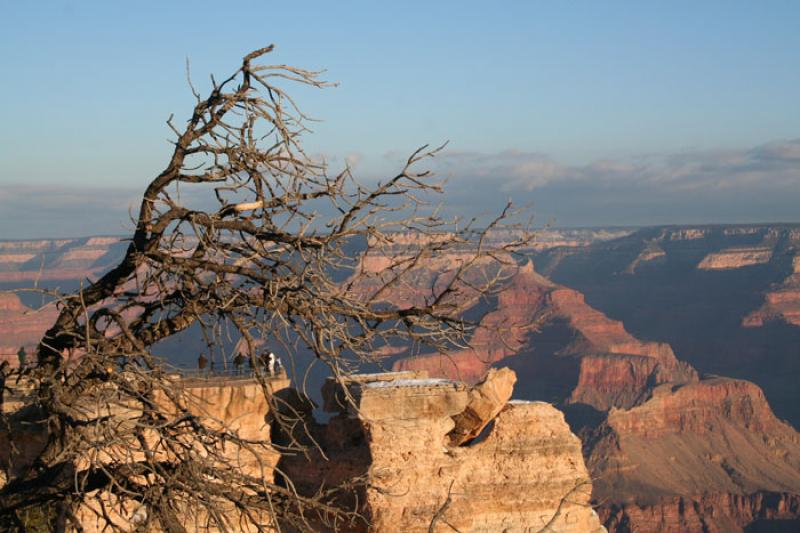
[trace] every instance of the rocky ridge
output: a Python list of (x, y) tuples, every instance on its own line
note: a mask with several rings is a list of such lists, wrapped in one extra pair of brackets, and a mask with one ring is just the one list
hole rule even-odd
[(550, 374), (554, 368), (546, 356), (538, 365), (533, 362), (539, 360), (535, 338), (538, 331), (553, 323), (562, 323), (569, 332), (554, 356), (572, 368), (557, 376), (552, 375), (547, 378), (559, 382), (564, 390), (571, 389), (570, 403), (586, 403), (600, 409), (606, 409), (613, 405), (631, 405), (652, 383), (677, 382), (697, 379), (695, 371), (677, 360), (668, 345), (652, 342), (643, 342), (628, 334), (621, 322), (612, 320), (586, 304), (582, 294), (570, 289), (553, 283), (536, 273), (531, 262), (520, 268), (503, 292), (499, 293), (495, 310), (485, 315), (470, 339), (470, 348), (442, 355), (438, 354), (401, 359), (394, 364), (395, 370), (425, 370), (434, 375), (474, 382), (482, 377), (491, 366), (509, 357), (526, 359), (518, 365), (532, 364), (522, 376), (523, 387), (529, 388), (525, 378), (534, 373)]

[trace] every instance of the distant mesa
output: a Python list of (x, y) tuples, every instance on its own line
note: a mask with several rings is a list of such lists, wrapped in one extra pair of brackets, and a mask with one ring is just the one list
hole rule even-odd
[(772, 257), (773, 251), (772, 247), (766, 246), (754, 246), (752, 247), (736, 247), (728, 248), (722, 251), (709, 253), (698, 265), (698, 269), (705, 270), (720, 270), (733, 269), (768, 263)]
[(704, 239), (710, 234), (711, 230), (708, 228), (681, 228), (677, 229), (673, 229), (665, 231), (665, 238), (672, 241), (691, 240)]
[(77, 280), (85, 278), (93, 278), (115, 265), (121, 259), (125, 244), (119, 237), (89, 237), (76, 239), (49, 239), (18, 241), (0, 241), (0, 283), (44, 281), (49, 280)]

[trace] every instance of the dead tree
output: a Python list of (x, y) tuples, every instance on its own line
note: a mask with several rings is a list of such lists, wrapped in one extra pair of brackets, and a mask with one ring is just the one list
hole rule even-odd
[[(223, 81), (214, 80), (207, 98), (191, 88), (197, 102), (185, 127), (167, 120), (175, 135), (174, 149), (165, 169), (146, 187), (125, 256), (114, 269), (78, 292), (60, 298), (60, 314), (39, 345), (35, 363), (25, 373), (36, 386), (36, 402), (11, 417), (11, 423), (40, 428), (44, 438), (34, 457), (0, 490), (0, 515), (13, 522), (36, 511), (62, 524), (79, 523), (79, 511), (99, 514), (112, 529), (122, 526), (120, 513), (146, 530), (182, 531), (185, 516), (203, 516), (210, 528), (270, 530), (284, 523), (298, 529), (313, 529), (306, 518), (313, 512), (334, 527), (355, 518), (356, 510), (340, 508), (327, 493), (309, 497), (235, 467), (228, 452), (232, 446), (257, 458), (272, 447), (267, 440), (244, 440), (234, 431), (206, 421), (190, 408), (177, 381), (151, 352), (154, 344), (194, 326), (200, 328), (212, 350), (229, 334), (245, 339), (254, 358), (259, 342), (282, 343), (286, 357), (305, 349), (341, 377), (393, 342), (406, 342), (441, 351), (463, 341), (471, 326), (458, 314), (466, 300), (491, 292), (501, 279), (499, 270), (478, 269), (488, 261), (502, 261), (530, 240), (526, 231), (497, 245), (486, 233), (507, 224), (511, 206), (480, 230), (469, 223), (443, 220), (428, 200), (431, 193), (441, 193), (441, 185), (417, 165), (440, 150), (423, 147), (413, 153), (397, 174), (370, 186), (356, 182), (348, 168), (330, 175), (326, 164), (306, 154), (300, 142), (309, 122), (285, 88), (292, 84), (325, 88), (317, 73), (284, 65), (262, 64), (272, 46), (249, 53), (235, 72)], [(466, 247), (472, 252), (427, 294), (411, 305), (390, 305), (384, 295), (403, 284), (428, 257)], [(363, 253), (392, 258), (380, 275), (360, 269), (352, 251), (357, 244)], [(269, 393), (268, 381), (259, 373), (264, 395)], [(355, 290), (369, 277), (371, 290)]]

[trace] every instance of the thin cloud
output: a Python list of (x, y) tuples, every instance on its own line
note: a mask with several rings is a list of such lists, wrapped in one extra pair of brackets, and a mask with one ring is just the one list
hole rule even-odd
[(532, 191), (556, 185), (584, 185), (592, 187), (609, 187), (650, 188), (653, 193), (670, 192), (712, 191), (727, 189), (770, 189), (800, 187), (800, 138), (765, 144), (748, 150), (699, 151), (654, 155), (623, 160), (600, 160), (584, 165), (564, 165), (543, 154), (534, 152), (506, 151), (492, 154), (480, 153), (465, 153), (443, 154), (437, 162), (437, 171), (455, 180), (492, 182), (502, 192)]
[[(442, 201), (447, 212), (455, 216), (494, 215), (511, 198), (516, 205), (532, 205), (534, 214), (542, 221), (554, 220), (557, 225), (646, 225), (672, 223), (784, 221), (800, 221), (800, 138), (772, 142), (746, 149), (694, 151), (595, 161), (584, 165), (566, 165), (542, 153), (510, 150), (492, 153), (446, 151), (423, 163), (448, 181), (444, 196), (433, 201)], [(83, 236), (101, 234), (126, 235), (134, 229), (129, 214), (138, 210), (142, 190), (109, 187), (17, 184), (0, 187), (0, 238), (7, 239)], [(181, 186), (181, 199), (194, 207), (206, 207), (213, 198), (207, 189)], [(369, 167), (361, 154), (352, 153), (347, 158), (351, 164)], [(385, 159), (383, 167), (392, 166)]]
[(123, 188), (79, 186), (67, 186), (56, 184), (28, 185), (23, 184), (13, 184), (0, 187), (0, 239), (18, 239), (42, 237), (71, 237), (102, 234), (124, 234), (129, 232), (133, 226), (129, 217), (129, 208), (133, 207), (141, 196), (141, 191)]

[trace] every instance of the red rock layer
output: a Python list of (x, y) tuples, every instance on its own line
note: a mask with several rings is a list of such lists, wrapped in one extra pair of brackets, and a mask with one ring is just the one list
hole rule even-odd
[(755, 524), (759, 527), (758, 531), (800, 531), (800, 495), (785, 493), (759, 492), (754, 494), (745, 495), (729, 494), (717, 494), (663, 498), (658, 504), (638, 506), (626, 505), (610, 505), (600, 509), (599, 514), (609, 531), (633, 531), (671, 533), (701, 532), (706, 533), (733, 533), (745, 531), (748, 526), (755, 531)]
[(800, 434), (774, 416), (761, 390), (751, 382), (722, 378), (712, 378), (683, 385), (666, 384), (656, 388), (649, 399), (630, 409), (612, 409), (607, 419), (586, 441), (589, 468), (595, 481), (593, 498), (603, 503), (603, 514), (610, 531), (737, 531), (759, 519), (800, 520)]
[(640, 355), (619, 355), (607, 354), (596, 356), (592, 355), (581, 358), (578, 382), (567, 402), (591, 405), (600, 410), (606, 410), (612, 407), (630, 407), (645, 399), (653, 385), (670, 382), (689, 382), (697, 379), (696, 371), (688, 364), (672, 360)]

